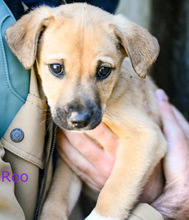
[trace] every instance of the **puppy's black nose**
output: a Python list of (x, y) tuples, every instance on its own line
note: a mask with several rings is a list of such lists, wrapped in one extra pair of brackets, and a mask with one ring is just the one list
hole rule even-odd
[(73, 111), (69, 114), (68, 118), (68, 121), (71, 123), (73, 127), (78, 128), (83, 128), (87, 126), (90, 122), (91, 118), (91, 113), (88, 111), (84, 112), (86, 111)]

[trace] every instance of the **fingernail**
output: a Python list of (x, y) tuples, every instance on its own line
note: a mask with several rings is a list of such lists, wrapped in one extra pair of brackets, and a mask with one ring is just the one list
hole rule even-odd
[(167, 101), (168, 99), (168, 97), (164, 91), (165, 90), (160, 89), (156, 90), (155, 94), (157, 99), (157, 100), (162, 101)]

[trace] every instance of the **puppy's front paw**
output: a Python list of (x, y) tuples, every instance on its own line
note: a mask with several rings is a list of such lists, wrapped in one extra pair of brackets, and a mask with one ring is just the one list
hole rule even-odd
[(116, 218), (117, 219), (114, 218), (101, 216), (100, 214), (95, 211), (97, 210), (93, 210), (90, 215), (86, 218), (84, 219), (87, 220), (120, 220)]

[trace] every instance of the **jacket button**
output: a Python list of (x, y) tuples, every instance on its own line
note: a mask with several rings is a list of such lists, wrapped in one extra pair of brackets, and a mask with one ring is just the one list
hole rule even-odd
[(21, 129), (17, 128), (15, 129), (13, 129), (10, 134), (11, 139), (12, 141), (17, 143), (22, 141), (24, 137), (24, 133)]

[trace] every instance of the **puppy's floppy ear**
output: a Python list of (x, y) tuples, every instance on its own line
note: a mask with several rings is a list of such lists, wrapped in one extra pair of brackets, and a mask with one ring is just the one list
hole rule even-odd
[(38, 40), (41, 32), (48, 26), (50, 18), (52, 18), (52, 13), (50, 8), (48, 7), (41, 7), (25, 15), (15, 23), (9, 27), (6, 31), (5, 38), (9, 46), (12, 51), (17, 57), (26, 69), (30, 69), (34, 63), (36, 58)]
[(149, 69), (153, 63), (156, 59), (159, 53), (159, 45), (155, 37), (152, 36), (147, 30), (140, 26), (130, 21), (124, 17), (120, 15), (116, 15), (115, 18), (115, 22), (114, 29), (115, 33), (124, 49), (126, 53), (129, 57), (131, 61), (133, 67), (135, 71), (139, 76), (144, 78), (146, 75)]

